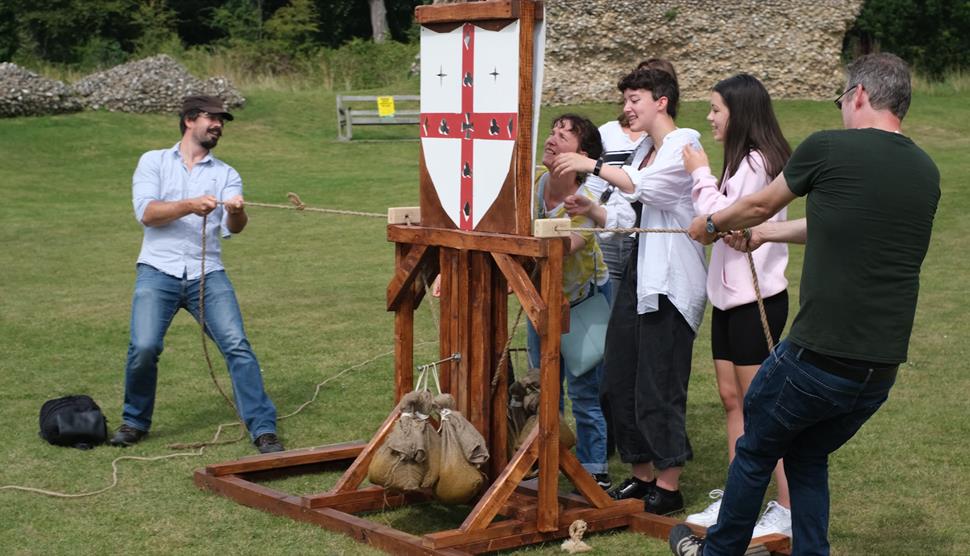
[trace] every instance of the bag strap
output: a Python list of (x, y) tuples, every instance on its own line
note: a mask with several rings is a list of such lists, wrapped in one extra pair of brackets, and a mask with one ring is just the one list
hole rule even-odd
[(538, 203), (537, 208), (537, 212), (538, 218), (542, 219), (546, 217), (546, 213), (544, 197), (544, 187), (546, 179), (548, 173), (541, 175), (538, 181), (537, 188)]

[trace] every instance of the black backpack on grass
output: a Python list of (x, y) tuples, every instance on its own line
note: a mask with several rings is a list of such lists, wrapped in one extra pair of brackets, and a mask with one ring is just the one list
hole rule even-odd
[(107, 438), (107, 422), (99, 406), (88, 395), (71, 395), (46, 401), (40, 411), (39, 421), (41, 438), (54, 445), (71, 447), (87, 450), (104, 443)]

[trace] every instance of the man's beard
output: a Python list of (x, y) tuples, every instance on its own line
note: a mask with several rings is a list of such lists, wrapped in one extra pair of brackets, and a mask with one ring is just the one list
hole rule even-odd
[(218, 141), (221, 136), (221, 130), (217, 129), (208, 130), (203, 138), (199, 142), (200, 146), (208, 150), (212, 149), (217, 145)]

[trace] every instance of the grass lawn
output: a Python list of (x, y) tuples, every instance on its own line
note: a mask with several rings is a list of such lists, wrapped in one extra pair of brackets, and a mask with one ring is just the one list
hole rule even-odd
[[(145, 442), (123, 451), (104, 446), (89, 452), (51, 447), (37, 437), (37, 415), (43, 400), (71, 393), (88, 393), (102, 405), (113, 428), (119, 424), (130, 301), (141, 232), (131, 209), (130, 179), (139, 154), (177, 142), (177, 119), (172, 116), (90, 113), (0, 120), (0, 421), (5, 449), (0, 456), (0, 485), (15, 484), (72, 492), (100, 489), (111, 481), (110, 461), (119, 455), (155, 456), (170, 453), (166, 444), (210, 439), (216, 426), (234, 419), (208, 378), (195, 322), (183, 311), (174, 319), (162, 358), (154, 429)], [(910, 352), (888, 404), (831, 461), (831, 538), (835, 554), (964, 554), (970, 544), (970, 422), (966, 279), (970, 275), (963, 240), (970, 232), (965, 176), (970, 175), (970, 94), (936, 91), (917, 95), (904, 129), (933, 156), (943, 174), (943, 195), (928, 256)], [(224, 244), (224, 261), (236, 287), (251, 340), (264, 370), (267, 387), (282, 415), (311, 397), (315, 385), (348, 367), (393, 349), (393, 317), (384, 310), (386, 286), (392, 274), (393, 254), (382, 220), (252, 208), (248, 230)], [(0, 545), (7, 554), (343, 554), (378, 554), (342, 535), (253, 510), (194, 487), (191, 474), (197, 467), (255, 453), (247, 442), (208, 449), (203, 456), (121, 464), (119, 487), (99, 496), (66, 501), (12, 490), (0, 490)], [(216, 154), (241, 172), (249, 201), (281, 203), (287, 191), (297, 191), (308, 205), (377, 212), (418, 203), (418, 142), (337, 141), (333, 94), (308, 91), (252, 90), (248, 105), (228, 127)], [(386, 355), (325, 385), (317, 402), (279, 426), (288, 448), (305, 447), (370, 437), (392, 407), (392, 359)], [(725, 430), (709, 349), (709, 321), (705, 321), (695, 345), (688, 414), (695, 456), (681, 480), (690, 512), (706, 506), (708, 490), (723, 486), (726, 463)], [(840, 127), (839, 115), (830, 102), (786, 101), (775, 104), (783, 127), (793, 146), (815, 129)], [(466, 510), (433, 506), (379, 514), (375, 519), (414, 532), (456, 526)], [(603, 554), (668, 554), (665, 542), (625, 532), (592, 536), (589, 542)], [(436, 328), (428, 308), (420, 307), (416, 322), (417, 363), (436, 359)], [(679, 124), (701, 130), (716, 168), (721, 155), (704, 120), (706, 104), (684, 104)], [(279, 487), (294, 493), (318, 493), (336, 482), (336, 473), (284, 480)], [(602, 123), (615, 115), (615, 105), (544, 107), (541, 130), (560, 111), (579, 111)], [(414, 129), (356, 130), (360, 139), (415, 138)], [(794, 247), (789, 270), (795, 304), (803, 251)], [(520, 551), (558, 555), (558, 542)], [(617, 460), (610, 462), (614, 481), (626, 477), (627, 468)], [(804, 214), (800, 200), (788, 212), (793, 219)], [(221, 358), (215, 357), (221, 380), (228, 385)]]

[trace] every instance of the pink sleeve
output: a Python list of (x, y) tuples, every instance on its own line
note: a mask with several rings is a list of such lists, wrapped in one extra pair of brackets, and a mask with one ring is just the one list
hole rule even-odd
[(735, 174), (728, 178), (723, 192), (718, 189), (716, 181), (708, 166), (696, 169), (692, 174), (695, 182), (692, 192), (692, 198), (696, 214), (710, 214), (726, 208), (742, 197), (752, 194), (764, 188), (769, 182), (763, 159), (759, 152), (752, 152), (743, 160)]

